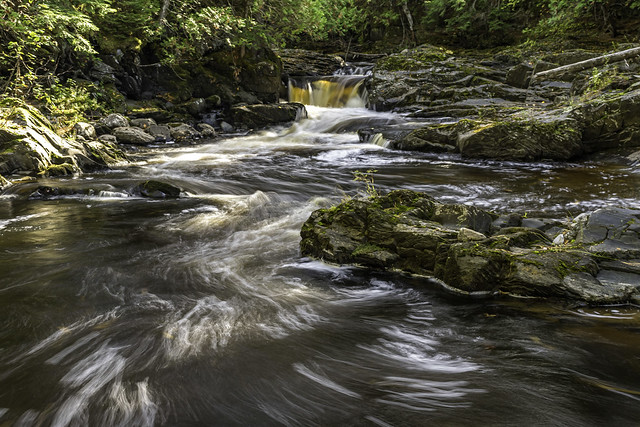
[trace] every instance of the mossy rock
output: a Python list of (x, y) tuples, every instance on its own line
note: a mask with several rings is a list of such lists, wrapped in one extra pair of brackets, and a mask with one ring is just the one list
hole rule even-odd
[[(579, 300), (594, 304), (623, 303), (640, 299), (640, 289), (628, 285), (602, 282), (597, 278), (600, 268), (597, 254), (590, 252), (587, 246), (553, 245), (545, 234), (537, 229), (522, 227), (504, 228), (492, 234), (491, 223), (496, 215), (471, 206), (442, 204), (425, 194), (407, 190), (397, 190), (388, 194), (347, 200), (334, 207), (315, 211), (301, 228), (301, 254), (339, 264), (354, 264), (377, 270), (392, 270), (438, 278), (450, 289), (462, 294), (473, 295), (510, 295), (524, 297), (549, 297)], [(468, 232), (470, 227), (485, 232), (472, 239), (460, 239), (461, 227)], [(640, 245), (640, 239), (631, 228), (626, 234)]]

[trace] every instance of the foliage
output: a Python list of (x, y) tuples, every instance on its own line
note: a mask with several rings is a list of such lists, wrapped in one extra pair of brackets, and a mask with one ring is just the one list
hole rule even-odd
[(354, 177), (354, 181), (361, 182), (365, 183), (366, 188), (365, 189), (365, 194), (370, 197), (377, 197), (380, 195), (375, 185), (374, 180), (374, 174), (378, 171), (374, 169), (370, 169), (365, 172), (361, 171), (354, 171), (353, 173)]
[[(294, 0), (0, 0), (0, 91), (4, 96), (30, 97), (46, 105), (50, 113), (67, 117), (66, 111), (77, 109), (79, 114), (89, 114), (107, 106), (105, 88), (80, 83), (98, 54), (142, 52), (154, 61), (172, 65), (196, 61), (207, 53), (239, 46), (293, 45), (300, 40), (341, 42), (349, 47), (352, 40), (363, 43), (371, 41), (374, 33), (397, 44), (414, 46), (417, 40), (416, 31), (424, 41), (427, 34), (442, 33), (447, 41), (475, 47), (508, 42), (522, 33), (533, 37), (561, 35), (588, 27), (616, 34), (620, 20), (640, 17), (640, 0)], [(85, 101), (86, 105), (70, 102), (72, 96)]]

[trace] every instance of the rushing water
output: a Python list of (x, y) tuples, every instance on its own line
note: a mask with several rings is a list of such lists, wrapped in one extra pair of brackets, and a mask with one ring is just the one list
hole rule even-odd
[[(353, 181), (353, 171), (374, 169), (378, 190), (405, 188), (426, 191), (443, 201), (468, 203), (499, 211), (541, 211), (560, 217), (610, 204), (639, 207), (640, 170), (632, 165), (612, 163), (536, 164), (467, 161), (453, 155), (432, 155), (391, 151), (376, 145), (359, 144), (354, 130), (362, 126), (403, 124), (404, 117), (357, 108), (309, 108), (310, 118), (284, 128), (187, 147), (157, 148), (138, 153), (135, 162), (107, 172), (17, 185), (0, 199), (0, 425), (178, 425), (355, 425), (359, 426), (486, 425), (636, 425), (640, 419), (640, 315), (634, 307), (591, 308), (523, 300), (470, 300), (448, 295), (428, 280), (328, 265), (300, 257), (298, 247), (300, 226), (313, 210), (362, 190), (362, 184)], [(158, 179), (182, 187), (188, 195), (176, 200), (152, 200), (130, 196), (132, 187), (145, 179)], [(78, 194), (43, 200), (26, 197), (42, 184), (74, 190)]]

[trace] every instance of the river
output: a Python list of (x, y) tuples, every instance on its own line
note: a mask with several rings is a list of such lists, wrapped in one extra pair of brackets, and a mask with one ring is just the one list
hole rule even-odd
[[(620, 306), (591, 308), (569, 303), (511, 299), (471, 300), (449, 294), (427, 279), (328, 265), (299, 256), (299, 228), (312, 211), (363, 191), (364, 184), (353, 180), (353, 172), (373, 170), (374, 184), (380, 192), (400, 188), (425, 191), (444, 202), (462, 202), (501, 212), (513, 210), (563, 217), (610, 204), (639, 208), (640, 168), (619, 162), (539, 163), (532, 164), (465, 160), (455, 155), (434, 155), (392, 151), (377, 145), (359, 143), (355, 130), (363, 124), (405, 124), (409, 119), (389, 113), (377, 113), (360, 107), (338, 108), (309, 107), (309, 117), (292, 126), (186, 146), (151, 147), (133, 154), (133, 162), (104, 172), (16, 185), (0, 196), (0, 425), (110, 426), (289, 425), (417, 426), (430, 425), (637, 425), (640, 418), (640, 315), (637, 307)], [(186, 196), (171, 201), (132, 197), (131, 188), (149, 178), (181, 186)], [(40, 199), (28, 197), (41, 184), (73, 190), (71, 195)]]

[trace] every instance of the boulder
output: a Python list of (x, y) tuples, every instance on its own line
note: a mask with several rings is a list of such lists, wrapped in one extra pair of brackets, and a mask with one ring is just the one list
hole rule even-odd
[(139, 194), (145, 197), (152, 198), (175, 198), (179, 197), (181, 193), (181, 189), (171, 184), (159, 181), (153, 180), (149, 180), (140, 184), (134, 188), (134, 193)]
[(103, 134), (98, 137), (98, 141), (105, 143), (113, 144), (117, 144), (117, 139), (114, 135), (110, 134)]
[(96, 130), (93, 125), (83, 122), (79, 122), (74, 125), (74, 130), (77, 136), (79, 136), (87, 140), (93, 140), (97, 138)]
[(107, 116), (101, 119), (100, 118), (100, 123), (110, 129), (114, 129), (120, 127), (128, 127), (129, 125), (127, 118), (120, 114), (115, 113)]
[(468, 131), (457, 135), (457, 147), (459, 152), (466, 157), (529, 161), (544, 159), (551, 160), (568, 160), (583, 154), (582, 133), (578, 121), (563, 115), (541, 115), (531, 117), (514, 115), (502, 121), (490, 122), (485, 124), (477, 123)]
[(533, 71), (533, 67), (528, 63), (522, 63), (510, 68), (506, 75), (506, 82), (507, 84), (515, 87), (524, 89), (528, 88)]
[(113, 134), (117, 139), (118, 143), (123, 144), (143, 145), (153, 143), (155, 140), (155, 138), (147, 133), (143, 130), (139, 128), (135, 127), (120, 127), (113, 129)]
[(146, 131), (148, 131), (150, 127), (157, 124), (155, 120), (151, 118), (135, 118), (131, 120), (131, 126), (140, 128)]
[(225, 121), (221, 121), (220, 126), (222, 131), (227, 133), (234, 132), (235, 130), (235, 128), (230, 124)]
[(256, 129), (268, 126), (287, 123), (294, 121), (302, 117), (306, 117), (307, 112), (303, 104), (295, 103), (282, 103), (278, 104), (258, 104), (232, 107), (231, 112), (231, 117), (236, 127), (245, 127), (251, 129)]
[(201, 138), (202, 135), (195, 129), (191, 126), (187, 124), (182, 123), (175, 126), (170, 126), (170, 132), (171, 138), (178, 142), (188, 141)]
[(166, 125), (151, 125), (147, 130), (148, 133), (155, 138), (156, 141), (160, 142), (164, 142), (172, 140), (171, 131), (170, 127)]
[(216, 132), (214, 128), (210, 125), (206, 123), (197, 123), (195, 127), (198, 132), (200, 132), (201, 136), (204, 138), (212, 138), (216, 136)]
[[(640, 300), (640, 268), (635, 264), (628, 268), (621, 264), (602, 265), (605, 260), (632, 255), (623, 251), (608, 253), (608, 258), (601, 258), (598, 249), (591, 244), (566, 244), (554, 246), (544, 232), (535, 228), (508, 227), (492, 231), (492, 220), (498, 216), (471, 206), (442, 204), (425, 194), (406, 190), (398, 190), (382, 196), (351, 199), (331, 208), (314, 211), (302, 227), (300, 248), (303, 255), (339, 264), (353, 264), (379, 270), (396, 270), (414, 274), (432, 276), (442, 281), (448, 288), (462, 294), (473, 295), (494, 295), (507, 294), (517, 296), (566, 298), (596, 304), (621, 303)], [(620, 239), (630, 245), (640, 245), (640, 239), (635, 230), (624, 230)], [(624, 218), (612, 220), (593, 220), (593, 224), (603, 222), (619, 226)], [(625, 281), (606, 280), (624, 275)], [(602, 274), (604, 267), (615, 273)], [(579, 223), (588, 228), (589, 219)], [(636, 213), (625, 212), (637, 219)], [(633, 255), (640, 258), (640, 252)]]

